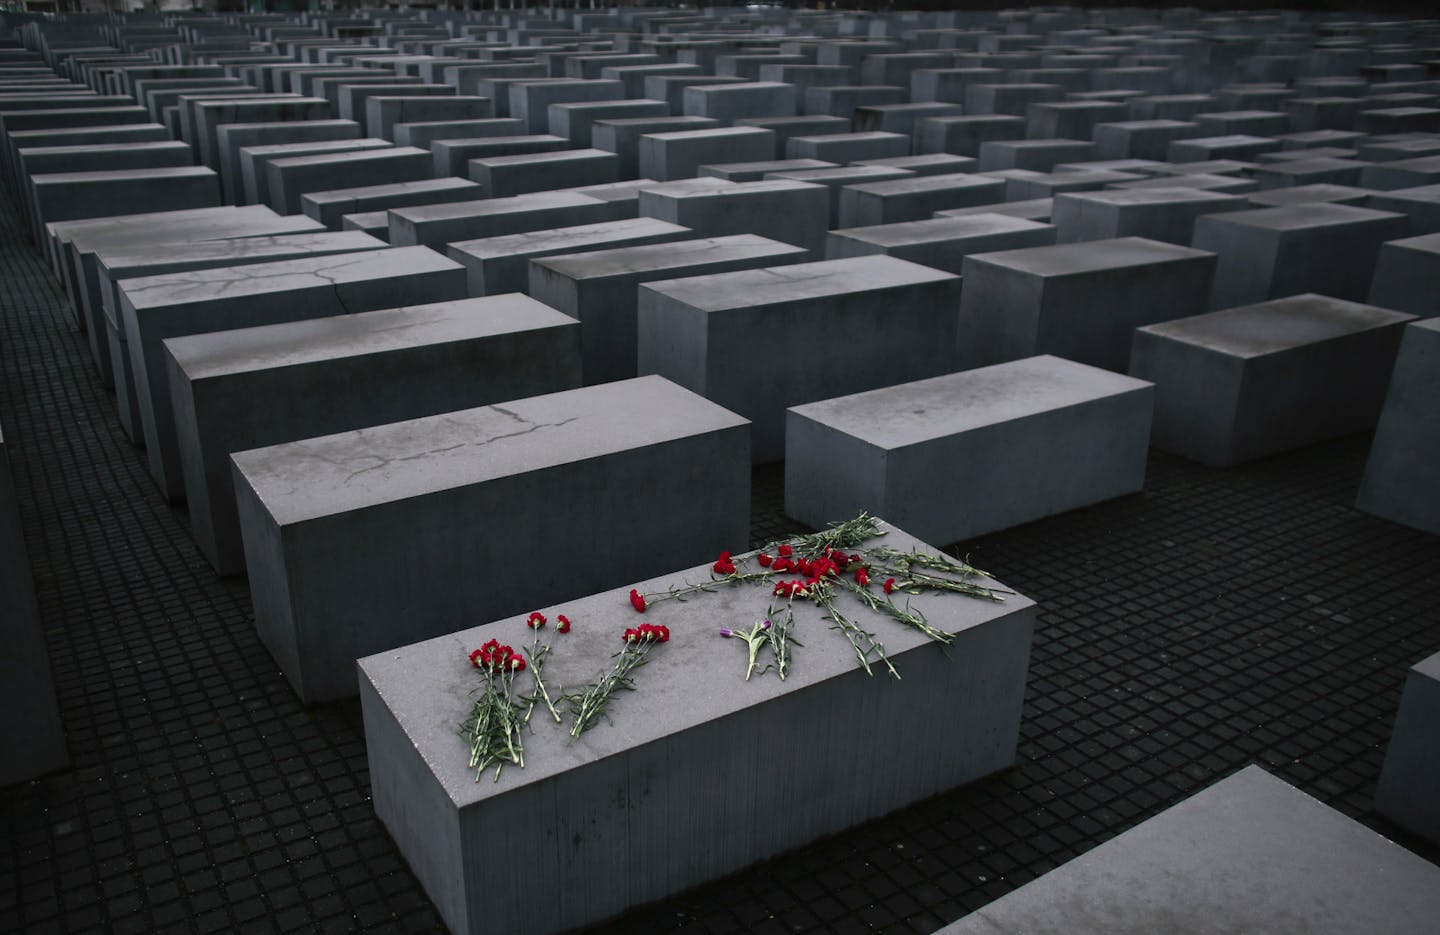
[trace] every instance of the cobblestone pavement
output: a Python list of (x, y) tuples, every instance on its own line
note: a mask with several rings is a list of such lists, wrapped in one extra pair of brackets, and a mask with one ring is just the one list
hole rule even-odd
[[(598, 932), (928, 932), (1015, 888), (1246, 764), (1255, 763), (1434, 860), (1438, 854), (1399, 834), (1368, 811), (1406, 668), (1440, 646), (1440, 540), (1357, 513), (1352, 507), (1369, 438), (1353, 437), (1240, 468), (1214, 471), (1155, 453), (1144, 493), (987, 537), (955, 550), (1041, 603), (1016, 767), (630, 914)], [(246, 584), (217, 579), (189, 539), (184, 513), (165, 504), (119, 427), (81, 337), (64, 324), (63, 293), (31, 251), (7, 202), (0, 217), (0, 416), (20, 491), (24, 526), (73, 763), (70, 771), (0, 791), (0, 932), (424, 932), (442, 925), (372, 811), (358, 703), (300, 706), (256, 636)], [(753, 538), (758, 542), (800, 527), (782, 514), (781, 470), (762, 467), (754, 475)]]

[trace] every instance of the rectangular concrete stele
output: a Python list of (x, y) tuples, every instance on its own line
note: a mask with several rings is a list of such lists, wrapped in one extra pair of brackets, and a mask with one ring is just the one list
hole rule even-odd
[(717, 127), (695, 130), (685, 130), (642, 135), (638, 140), (637, 165), (640, 176), (665, 181), (693, 178), (698, 175), (698, 166), (707, 164), (757, 161), (773, 158), (776, 138), (773, 131), (749, 127)]
[(806, 248), (817, 258), (823, 251), (830, 210), (828, 189), (824, 186), (781, 180), (731, 184), (717, 178), (660, 185), (640, 191), (639, 214), (688, 227), (705, 237), (752, 233)]
[(1209, 308), (1222, 309), (1307, 292), (1360, 301), (1367, 297), (1381, 243), (1406, 236), (1408, 219), (1404, 215), (1334, 204), (1314, 203), (1205, 215), (1196, 219), (1193, 246), (1219, 254)]
[(521, 120), (529, 133), (536, 134), (548, 132), (549, 124), (549, 107), (553, 104), (620, 100), (624, 93), (624, 85), (618, 80), (578, 80), (552, 80), (511, 84), (509, 88), (509, 116)]
[(4, 743), (5, 755), (0, 758), (0, 788), (33, 779), (67, 765), (68, 753), (34, 589), (33, 575), (24, 541), (19, 505), (3, 430), (0, 430), (0, 636), (5, 640), (5, 652), (0, 654), (0, 700), (8, 714), (0, 727), (0, 742)]
[(1360, 510), (1440, 536), (1440, 488), (1434, 483), (1436, 462), (1440, 455), (1440, 376), (1440, 317), (1409, 324), (1406, 328), (1372, 444), (1356, 505)]
[(229, 456), (239, 451), (573, 388), (580, 384), (579, 323), (524, 296), (509, 295), (397, 308), (169, 339), (163, 342), (192, 533), (201, 550), (221, 575), (244, 571), (244, 556)]
[(1380, 931), (1396, 935), (1426, 935), (1440, 912), (1440, 869), (1255, 766), (1250, 766), (942, 929), (936, 935), (996, 935), (1000, 933), (1065, 933), (1083, 935), (1195, 930), (1218, 932), (1264, 932), (1273, 935), (1358, 935)]
[(809, 115), (805, 116), (752, 117), (739, 118), (735, 122), (736, 127), (750, 127), (770, 131), (775, 134), (775, 149), (770, 158), (789, 157), (788, 143), (791, 139), (803, 136), (813, 136), (849, 133), (853, 127), (850, 119), (825, 115)]
[(841, 259), (850, 257), (884, 254), (956, 274), (961, 274), (964, 257), (971, 254), (1052, 245), (1056, 242), (1056, 230), (1051, 225), (998, 214), (978, 214), (965, 217), (943, 217), (875, 226), (832, 230), (827, 236), (826, 259)]
[(1440, 232), (1414, 237), (1388, 241), (1381, 245), (1369, 293), (1370, 304), (1413, 313), (1422, 317), (1440, 316), (1440, 246)]
[(1051, 356), (1039, 356), (792, 407), (786, 412), (785, 513), (813, 527), (864, 511), (895, 518), (929, 542), (957, 542), (1141, 490), (1146, 467), (1153, 387), (1144, 381)]
[(858, 184), (847, 186), (840, 193), (838, 224), (842, 228), (872, 226), (928, 218), (936, 211), (998, 203), (1004, 201), (1005, 181), (967, 173), (954, 173)]
[(431, 141), (430, 150), (433, 157), (433, 170), (436, 177), (465, 176), (469, 161), (478, 158), (488, 158), (571, 149), (569, 141), (563, 138), (547, 134), (538, 135), (462, 137)]
[(300, 156), (270, 160), (265, 167), (270, 207), (280, 214), (294, 214), (301, 212), (301, 196), (309, 192), (429, 179), (433, 176), (432, 155), (426, 150), (410, 147), (388, 147), (390, 148)]
[(1057, 194), (1054, 199), (1052, 217), (1059, 242), (1074, 242), (1134, 236), (1183, 245), (1192, 243), (1196, 217), (1204, 214), (1247, 209), (1251, 206), (1245, 197), (1201, 190), (1177, 188), (1173, 189), (1135, 189)]
[[(635, 581), (672, 562), (706, 561), (748, 536), (750, 471), (746, 421), (661, 378), (650, 377), (555, 393), (247, 451), (232, 456), (238, 505), (258, 630), (298, 695), (308, 703), (352, 696), (356, 691), (354, 659), (450, 631), (467, 620), (496, 618)], [(593, 560), (598, 541), (615, 543), (604, 562)], [(547, 562), (514, 563), (513, 554), (543, 554)], [(642, 503), (648, 518), (644, 524), (631, 521)]]
[(1375, 427), (1403, 329), (1415, 316), (1308, 293), (1137, 328), (1130, 363), (1130, 374), (1156, 383), (1154, 446), (1210, 465), (1227, 466)]
[(468, 95), (446, 95), (414, 96), (403, 94), (394, 96), (375, 96), (367, 98), (365, 126), (370, 134), (384, 139), (395, 140), (395, 125), (404, 123), (443, 120), (477, 120), (493, 117), (493, 107), (490, 98)]
[(785, 407), (953, 371), (953, 345), (960, 294), (960, 277), (887, 256), (870, 256), (646, 283), (640, 288), (637, 345), (638, 372), (662, 374), (753, 421), (752, 451), (758, 464), (784, 458)]
[(332, 229), (339, 228), (343, 215), (382, 210), (397, 207), (440, 203), (475, 199), (483, 194), (480, 185), (471, 181), (452, 177), (420, 180), (307, 193), (301, 196), (301, 205), (304, 213)]
[(375, 138), (348, 138), (298, 143), (284, 143), (242, 147), (237, 151), (243, 204), (269, 204), (271, 199), (268, 168), (269, 162), (276, 159), (313, 155), (392, 149), (392, 143)]
[(600, 248), (617, 249), (621, 247), (670, 242), (691, 238), (690, 229), (649, 218), (636, 218), (573, 227), (534, 231), (448, 244), (447, 256), (466, 267), (470, 295), (478, 296), (527, 291), (529, 286), (528, 264), (531, 259)]
[(479, 184), (485, 197), (507, 197), (568, 187), (605, 184), (619, 181), (619, 158), (615, 154), (596, 149), (567, 149), (541, 153), (474, 159), (467, 163), (467, 176)]
[[(1318, 183), (1255, 192), (1248, 195), (1247, 199), (1252, 207), (1276, 207), (1292, 204), (1322, 202), (1373, 208), (1406, 213), (1396, 207), (1383, 207), (1375, 203), (1376, 192), (1366, 189), (1349, 186)], [(1412, 218), (1412, 232), (1414, 227)]]
[(729, 123), (748, 117), (784, 117), (799, 114), (798, 90), (792, 85), (774, 82), (743, 82), (738, 84), (718, 85), (690, 85), (684, 90), (682, 113), (691, 115), (709, 117)]
[(835, 169), (841, 167), (834, 163), (810, 159), (782, 159), (750, 162), (724, 163), (702, 165), (698, 167), (698, 178), (715, 178), (735, 182), (759, 181), (773, 173), (785, 173), (815, 169)]
[(389, 211), (389, 242), (396, 246), (420, 244), (442, 250), (448, 243), (509, 234), (617, 220), (620, 216), (613, 204), (595, 197), (561, 191), (533, 193), (511, 197), (393, 209)]
[(1410, 221), (1410, 233), (1416, 235), (1440, 233), (1440, 184), (1379, 192), (1370, 192), (1368, 200), (1362, 206), (1380, 210), (1406, 214)]
[(219, 175), (207, 167), (186, 166), (154, 169), (138, 169), (48, 174), (31, 176), (32, 192), (37, 216), (41, 224), (119, 215), (220, 206)]
[(755, 235), (743, 234), (725, 237), (691, 239), (659, 245), (629, 247), (539, 258), (529, 262), (529, 295), (582, 322), (583, 381), (589, 385), (636, 377), (638, 286), (644, 282), (768, 267), (805, 260), (810, 255), (806, 249)]
[(1407, 830), (1440, 845), (1440, 800), (1433, 793), (1440, 785), (1440, 735), (1435, 728), (1440, 722), (1440, 652), (1416, 663), (1408, 673), (1376, 794), (1376, 810)]
[(1049, 172), (1058, 163), (1081, 161), (1094, 158), (1095, 145), (1087, 141), (1059, 139), (1012, 139), (1008, 140), (989, 140), (980, 144), (978, 154), (980, 171), (990, 171), (1006, 169), (1027, 169), (1032, 171)]
[(719, 126), (719, 121), (709, 118), (682, 116), (606, 119), (596, 121), (591, 129), (591, 146), (619, 155), (622, 178), (639, 177), (639, 149), (641, 136), (652, 133), (715, 128)]
[[(736, 627), (764, 616), (769, 590), (739, 586), (683, 602), (668, 602), (643, 618), (670, 627), (672, 639), (652, 652), (632, 691), (616, 694), (613, 718), (570, 742), (565, 728), (550, 722), (525, 735), (525, 765), (477, 783), (456, 727), (470, 706), (477, 675), (465, 656), (491, 637), (519, 646), (527, 631), (520, 617), (503, 620), (360, 660), (360, 688), (376, 810), (451, 931), (468, 935), (497, 931), (526, 935), (577, 927), (718, 877), (904, 805), (1007, 768), (1014, 760), (1035, 606), (1019, 594), (998, 603), (948, 595), (915, 601), (933, 625), (957, 634), (950, 653), (911, 630), (875, 620), (848, 593), (836, 598), (837, 609), (878, 629), (902, 679), (881, 684), (856, 666), (854, 653), (813, 604), (795, 601), (796, 627), (802, 641), (785, 682), (766, 674), (743, 681), (744, 654), (715, 634), (723, 620)], [(576, 622), (571, 634), (555, 637), (545, 674), (566, 686), (583, 684), (611, 665), (618, 634), (638, 621), (625, 596), (631, 585), (649, 593), (708, 578), (705, 564), (540, 610), (548, 615), (565, 613)], [(518, 835), (510, 848), (491, 847), (498, 824), (541, 812), (554, 835)], [(892, 526), (874, 545), (935, 551)], [(767, 776), (765, 796), (734, 793), (753, 785), (757, 755)], [(566, 880), (564, 899), (553, 898), (557, 878)], [(916, 714), (943, 708), (944, 719)]]
[(548, 111), (548, 132), (569, 139), (575, 148), (585, 148), (593, 145), (593, 128), (598, 121), (616, 119), (652, 119), (670, 117), (670, 106), (663, 101), (644, 99), (622, 99), (613, 101), (552, 104)]
[(96, 339), (106, 342), (114, 371), (114, 386), (118, 416), (127, 437), (137, 442), (143, 439), (134, 375), (120, 313), (119, 284), (129, 279), (221, 266), (237, 266), (314, 256), (323, 256), (385, 248), (385, 243), (374, 238), (353, 233), (317, 232), (178, 243), (118, 245), (97, 250), (94, 257), (99, 285), (99, 299), (102, 313)]
[(870, 132), (845, 133), (790, 137), (786, 143), (786, 156), (790, 158), (815, 158), (844, 163), (854, 162), (862, 159), (904, 156), (910, 155), (910, 138), (906, 135), (878, 131)]
[(242, 204), (245, 189), (239, 151), (244, 147), (270, 145), (278, 143), (295, 143), (358, 139), (361, 135), (357, 122), (340, 120), (292, 121), (221, 125), (217, 127), (217, 144), (223, 188), (228, 203)]
[(128, 280), (120, 289), (121, 317), (132, 364), (150, 471), (166, 496), (174, 500), (184, 494), (169, 389), (160, 342), (167, 338), (386, 308), (409, 304), (465, 298), (464, 270), (457, 264), (425, 248), (399, 248), (369, 251), (357, 256), (334, 256), (281, 261), (234, 268), (214, 268)]
[(972, 255), (964, 259), (965, 290), (962, 295), (957, 363), (961, 370), (1045, 353), (1123, 373), (1128, 369), (1133, 328), (1201, 313), (1215, 267), (1214, 254), (1156, 241), (1132, 237)]
[[(441, 140), (482, 138), (486, 136), (510, 136), (523, 134), (522, 124), (512, 118), (491, 118), (487, 119), (411, 122), (394, 124), (394, 142), (400, 145), (430, 149), (434, 142)], [(432, 101), (449, 100), (445, 98), (428, 98)]]

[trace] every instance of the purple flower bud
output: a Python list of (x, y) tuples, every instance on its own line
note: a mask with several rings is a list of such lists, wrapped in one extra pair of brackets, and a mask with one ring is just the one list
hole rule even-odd
[(733, 631), (729, 628), (725, 628), (721, 627), (719, 632), (722, 637), (732, 637)]
[(767, 620), (762, 621), (762, 629), (766, 630), (770, 629), (772, 625), (771, 621)]

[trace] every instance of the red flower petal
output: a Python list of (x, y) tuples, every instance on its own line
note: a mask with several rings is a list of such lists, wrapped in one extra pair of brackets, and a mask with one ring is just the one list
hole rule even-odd
[(571, 626), (571, 621), (564, 615), (557, 615), (557, 630), (561, 633), (569, 633)]
[(787, 558), (793, 554), (793, 550), (791, 546), (787, 544), (778, 547), (777, 552), (780, 557)]
[(773, 560), (769, 555), (762, 552), (757, 555), (757, 560), (762, 568), (770, 568)]
[(637, 612), (644, 612), (647, 606), (644, 596), (639, 593), (636, 589), (631, 589), (629, 595), (630, 602)]

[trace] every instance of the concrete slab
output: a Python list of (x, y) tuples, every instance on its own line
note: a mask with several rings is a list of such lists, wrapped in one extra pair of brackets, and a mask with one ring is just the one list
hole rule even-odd
[(1435, 403), (1440, 397), (1440, 319), (1433, 318), (1407, 325), (1372, 445), (1356, 504), (1357, 509), (1434, 534), (1440, 534), (1440, 498), (1434, 482), (1434, 471), (1440, 452), (1440, 412)]

